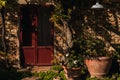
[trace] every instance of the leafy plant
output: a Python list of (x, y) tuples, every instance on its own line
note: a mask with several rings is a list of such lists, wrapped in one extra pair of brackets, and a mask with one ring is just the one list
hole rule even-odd
[(73, 48), (72, 51), (71, 49), (69, 54), (66, 54), (66, 62), (67, 60), (66, 66), (69, 68), (81, 68), (79, 67), (83, 66), (83, 59), (80, 53), (75, 51)]
[(110, 56), (113, 55), (113, 51), (111, 54), (108, 50), (107, 52), (106, 44), (103, 40), (98, 38), (94, 36), (88, 35), (88, 33), (84, 34), (86, 35), (82, 34), (77, 38), (77, 41), (79, 45), (80, 49), (82, 53), (80, 53), (84, 56), (82, 57), (89, 57), (87, 58), (94, 57), (106, 56)]
[(107, 54), (105, 47), (105, 43), (101, 40), (97, 38), (96, 39), (92, 38), (90, 38), (84, 41), (86, 42), (85, 45), (86, 45), (85, 48), (85, 55), (88, 55), (92, 57), (97, 56), (95, 57), (100, 56), (106, 56), (107, 55), (106, 52)]
[(52, 67), (52, 70), (61, 71), (64, 69), (59, 65), (56, 65)]
[(45, 72), (34, 73), (34, 76), (38, 77), (40, 80), (51, 80), (56, 79), (63, 80), (67, 80), (64, 74), (64, 72), (61, 66), (57, 65), (56, 65), (52, 67), (52, 70), (49, 70)]

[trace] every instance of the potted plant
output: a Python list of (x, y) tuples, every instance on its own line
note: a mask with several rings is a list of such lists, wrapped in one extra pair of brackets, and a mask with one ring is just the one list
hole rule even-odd
[(69, 48), (69, 53), (65, 55), (66, 58), (65, 62), (66, 61), (63, 67), (64, 70), (66, 74), (66, 76), (68, 79), (72, 78), (72, 79), (76, 78), (80, 76), (83, 68), (83, 63), (84, 65), (83, 61), (83, 57), (82, 59), (81, 55), (78, 50), (80, 49), (75, 48), (78, 46), (74, 45), (74, 47), (70, 49)]
[(83, 35), (82, 36), (79, 42), (81, 44), (79, 44), (83, 54), (84, 58), (85, 58), (84, 61), (86, 65), (91, 77), (96, 77), (100, 78), (108, 74), (110, 68), (112, 63), (111, 55), (112, 55), (108, 50), (107, 52), (106, 46), (104, 41), (94, 36), (89, 36), (91, 35), (87, 36)]

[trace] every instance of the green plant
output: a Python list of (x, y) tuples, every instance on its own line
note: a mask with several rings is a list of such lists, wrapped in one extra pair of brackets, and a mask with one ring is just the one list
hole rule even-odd
[(61, 71), (64, 69), (59, 65), (56, 65), (52, 67), (52, 70)]
[[(69, 68), (81, 68), (79, 67), (83, 66), (83, 59), (81, 55), (78, 50), (75, 50), (75, 47), (69, 51), (69, 54), (66, 54), (66, 66)], [(77, 51), (78, 51), (78, 52), (77, 53)]]
[(85, 34), (86, 35), (82, 34), (78, 37), (76, 41), (78, 42), (81, 52), (81, 53), (83, 56), (84, 57), (89, 57), (87, 58), (96, 57), (105, 56), (109, 56), (113, 55), (113, 51), (112, 53), (108, 51), (106, 47), (106, 43), (101, 39), (97, 38), (99, 37), (92, 36), (87, 33)]
[(94, 57), (102, 56), (106, 56), (107, 54), (106, 55), (107, 52), (105, 48), (105, 43), (101, 40), (97, 38), (90, 38), (86, 40), (85, 40), (84, 44), (85, 42), (85, 55), (90, 55), (88, 56), (93, 57), (96, 56)]
[(38, 77), (42, 80), (53, 80), (53, 78), (58, 76), (58, 73), (52, 71), (49, 71), (45, 72), (40, 72), (38, 75)]
[(34, 76), (38, 77), (40, 80), (51, 80), (56, 79), (63, 80), (67, 80), (64, 74), (64, 72), (61, 66), (57, 65), (56, 65), (52, 67), (52, 69), (45, 72), (42, 72), (34, 73)]

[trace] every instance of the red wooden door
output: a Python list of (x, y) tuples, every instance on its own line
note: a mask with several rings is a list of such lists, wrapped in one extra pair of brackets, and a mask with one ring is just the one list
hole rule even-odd
[(25, 64), (32, 65), (51, 65), (51, 63), (53, 52), (53, 42), (52, 38), (53, 38), (52, 32), (53, 30), (52, 26), (51, 26), (49, 21), (50, 15), (50, 9), (48, 7), (35, 5), (30, 5), (28, 6), (22, 6), (21, 9), (21, 39), (23, 54), (24, 54)]

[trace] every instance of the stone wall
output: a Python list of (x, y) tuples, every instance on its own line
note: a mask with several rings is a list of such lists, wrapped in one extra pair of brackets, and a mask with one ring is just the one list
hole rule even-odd
[(2, 37), (3, 39), (2, 32), (3, 22), (2, 18), (2, 14), (0, 14), (0, 45), (1, 43), (0, 50), (4, 49), (3, 48), (2, 43), (3, 42)]
[(119, 9), (120, 9), (118, 6), (120, 6), (120, 3), (114, 3), (110, 5), (108, 6), (110, 7), (105, 7), (105, 9), (99, 10), (100, 9), (96, 10), (82, 10), (84, 11), (80, 14), (83, 16), (83, 20), (81, 20), (79, 21), (83, 23), (79, 26), (81, 27), (82, 27), (82, 28), (86, 26), (90, 28), (87, 29), (88, 33), (89, 33), (94, 36), (96, 36), (106, 42), (106, 44), (108, 51), (115, 51), (119, 48), (117, 47), (120, 47), (120, 13)]
[(17, 5), (16, 7), (12, 9), (8, 8), (10, 9), (6, 8), (5, 11), (5, 37), (6, 47), (6, 51), (9, 56), (10, 60), (10, 63), (14, 66), (12, 67), (16, 67), (19, 68), (20, 66), (19, 53), (20, 55), (19, 48), (19, 18), (18, 14), (19, 8)]
[[(94, 31), (93, 28), (87, 30), (93, 33), (91, 34), (93, 35), (97, 35), (99, 37), (104, 39), (108, 45), (108, 49), (113, 50), (118, 46), (120, 46), (120, 14), (118, 6), (119, 4), (118, 5), (111, 8), (109, 8), (103, 11), (98, 11), (97, 13), (101, 12), (100, 13), (100, 16), (102, 16), (103, 17), (99, 17), (99, 15), (94, 14), (93, 16), (93, 12), (95, 11), (87, 10), (82, 10), (78, 13), (80, 14), (73, 13), (76, 15), (74, 16), (73, 16), (72, 15), (73, 21), (71, 23), (72, 25), (70, 26), (74, 27), (72, 33), (69, 27), (68, 23), (64, 22), (64, 23), (65, 24), (61, 25), (54, 23), (55, 26), (54, 31), (54, 62), (58, 64), (62, 64), (62, 60), (63, 62), (65, 59), (65, 55), (68, 53), (67, 50), (68, 49), (72, 46), (72, 34), (75, 34), (80, 32), (84, 25), (85, 27), (86, 25), (91, 27), (95, 26), (96, 26), (96, 28), (94, 27)], [(16, 8), (11, 10), (12, 9), (6, 9), (5, 12), (5, 31), (6, 29), (5, 36), (6, 42), (7, 54), (9, 54), (11, 59), (11, 62), (17, 67), (21, 66), (19, 65), (20, 61), (19, 57), (20, 53), (19, 50), (20, 46), (19, 41), (19, 18), (18, 13), (19, 7)], [(94, 23), (96, 19), (97, 24), (98, 25), (94, 24)], [(77, 18), (73, 18), (74, 17), (76, 17)], [(92, 20), (93, 22), (90, 21)], [(90, 24), (93, 23), (92, 25)], [(79, 16), (79, 20), (78, 18)], [(98, 18), (100, 19), (97, 19)]]
[(73, 44), (72, 39), (72, 33), (69, 27), (67, 22), (65, 21), (64, 20), (63, 25), (58, 24), (54, 23), (54, 59), (53, 63), (55, 64), (59, 64), (62, 65), (65, 61), (66, 59), (65, 58), (66, 54), (70, 53), (68, 51), (68, 49), (72, 47)]
[[(65, 30), (64, 25), (56, 25), (55, 23), (55, 41), (54, 39), (55, 47), (55, 59), (56, 63), (61, 63), (62, 65), (62, 61), (66, 60), (65, 59), (65, 55), (67, 54), (66, 50), (69, 48), (67, 44), (66, 43), (68, 42), (66, 37), (68, 37), (65, 35), (69, 34), (70, 34), (69, 36), (71, 36), (71, 38), (69, 37), (69, 39), (72, 40), (72, 37), (74, 35), (78, 36), (81, 32), (83, 28), (87, 27), (87, 32), (86, 34), (90, 33), (93, 36), (95, 36), (103, 40), (104, 42), (105, 40), (107, 50), (111, 52), (116, 51), (119, 49), (120, 45), (120, 10), (119, 12), (120, 8), (117, 6), (120, 6), (120, 3), (114, 3), (107, 5), (107, 8), (106, 5), (104, 9), (97, 10), (85, 9), (80, 9), (82, 10), (78, 9), (79, 10), (75, 9), (72, 14), (71, 19), (69, 26), (73, 26), (71, 28), (72, 31), (71, 34), (69, 32), (69, 30), (67, 34), (66, 32), (66, 28)], [(69, 42), (73, 43), (71, 41)]]

